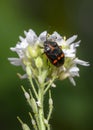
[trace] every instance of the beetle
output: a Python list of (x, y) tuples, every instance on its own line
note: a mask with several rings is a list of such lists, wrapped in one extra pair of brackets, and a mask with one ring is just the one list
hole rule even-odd
[(46, 40), (44, 43), (44, 52), (48, 58), (51, 63), (55, 66), (58, 67), (64, 64), (65, 56), (64, 57), (64, 52), (62, 50), (61, 46), (58, 45), (57, 42), (49, 40)]

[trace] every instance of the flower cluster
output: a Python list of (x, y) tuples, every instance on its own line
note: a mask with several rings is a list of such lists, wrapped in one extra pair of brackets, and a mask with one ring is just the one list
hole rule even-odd
[[(68, 77), (73, 84), (74, 86), (75, 84), (74, 77), (77, 76), (79, 76), (79, 69), (77, 65), (79, 64), (85, 66), (89, 66), (89, 63), (85, 61), (78, 59), (76, 55), (77, 47), (79, 46), (80, 42), (81, 41), (75, 42), (76, 38), (77, 40), (77, 35), (75, 35), (71, 37), (68, 39), (65, 38), (67, 37), (63, 37), (56, 32), (50, 35), (46, 31), (42, 32), (38, 37), (36, 34), (31, 28), (28, 32), (24, 31), (25, 37), (26, 38), (24, 38), (20, 36), (20, 42), (17, 43), (15, 47), (11, 47), (10, 49), (18, 54), (18, 58), (8, 58), (11, 63), (12, 64), (18, 66), (22, 66), (22, 67), (26, 73), (23, 75), (22, 76), (20, 75), (21, 78), (27, 78), (28, 76), (32, 76), (32, 78), (36, 77), (40, 83), (43, 83), (45, 81), (54, 79), (58, 79), (62, 80)], [(50, 40), (56, 42), (62, 49), (64, 53), (65, 57), (65, 61), (63, 65), (59, 67), (54, 66), (54, 65), (49, 62), (48, 58), (44, 52), (44, 43), (46, 40)]]

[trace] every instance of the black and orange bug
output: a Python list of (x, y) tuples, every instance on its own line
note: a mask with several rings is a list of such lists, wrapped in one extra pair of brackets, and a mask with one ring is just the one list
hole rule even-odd
[(46, 40), (44, 43), (44, 52), (48, 58), (51, 63), (57, 67), (58, 67), (64, 64), (65, 56), (64, 57), (64, 52), (63, 52), (61, 47), (57, 44), (57, 42), (50, 40)]

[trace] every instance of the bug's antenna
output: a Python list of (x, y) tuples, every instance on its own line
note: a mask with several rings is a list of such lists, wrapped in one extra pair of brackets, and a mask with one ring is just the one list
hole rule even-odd
[[(46, 35), (46, 40), (48, 40), (48, 37), (51, 35), (48, 33)], [(51, 26), (49, 26), (47, 30), (49, 30), (46, 32), (50, 32), (49, 31), (51, 28)]]
[(48, 33), (50, 31), (51, 27), (50, 25), (48, 28)]

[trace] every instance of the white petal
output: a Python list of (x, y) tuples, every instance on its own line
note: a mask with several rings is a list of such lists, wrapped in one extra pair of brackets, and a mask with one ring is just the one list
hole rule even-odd
[(26, 36), (28, 32), (26, 31), (24, 31), (25, 36)]
[(47, 32), (48, 31), (46, 31), (42, 32), (39, 36), (39, 40), (44, 42), (45, 40), (46, 42)]
[(13, 47), (9, 48), (13, 51), (16, 51), (17, 53), (17, 49), (20, 50), (25, 49), (28, 45), (27, 41), (26, 40), (25, 38), (22, 42), (18, 42), (15, 47)]
[(29, 44), (34, 44), (36, 41), (37, 40), (37, 36), (34, 31), (30, 29), (28, 32), (27, 34), (26, 32), (26, 39)]
[(25, 38), (21, 43), (16, 45), (16, 48), (23, 49), (25, 49), (28, 45), (28, 43)]
[(55, 31), (54, 34), (57, 38), (58, 39), (62, 39), (62, 36), (58, 33)]
[(20, 41), (23, 41), (25, 39), (21, 36), (19, 36)]
[(49, 35), (47, 39), (50, 40), (54, 41), (58, 38), (53, 34), (51, 35)]
[(22, 65), (21, 59), (17, 58), (9, 58), (7, 59), (11, 62), (10, 63), (16, 66), (18, 66)]
[(63, 39), (62, 38), (56, 31), (55, 31), (49, 38), (57, 42)]
[(76, 84), (73, 78), (74, 77), (69, 77), (70, 82), (75, 86), (76, 86)]
[(77, 47), (78, 47), (81, 41), (80, 39), (79, 41), (74, 43), (74, 46)]
[(65, 54), (65, 57), (74, 58), (75, 56), (75, 54)]
[(12, 51), (16, 51), (16, 48), (15, 47), (11, 47), (10, 50)]
[(89, 62), (84, 61), (77, 58), (73, 61), (77, 64), (79, 64), (85, 66), (89, 66), (90, 65)]
[(67, 57), (74, 58), (75, 56), (75, 50), (73, 50), (67, 49), (69, 50), (63, 49), (63, 51), (65, 55), (65, 57)]
[(66, 43), (69, 45), (70, 44), (77, 39), (77, 35), (75, 35), (66, 40)]
[(70, 72), (74, 72), (77, 71), (78, 73), (79, 69), (79, 68), (75, 66), (71, 68), (70, 67)]
[(79, 73), (77, 72), (79, 72), (79, 68), (77, 66), (73, 66), (73, 67), (69, 69), (69, 73), (71, 77), (72, 77), (76, 76), (79, 77)]
[(17, 74), (20, 79), (26, 79), (28, 77), (27, 74), (20, 75), (22, 74), (18, 73)]

